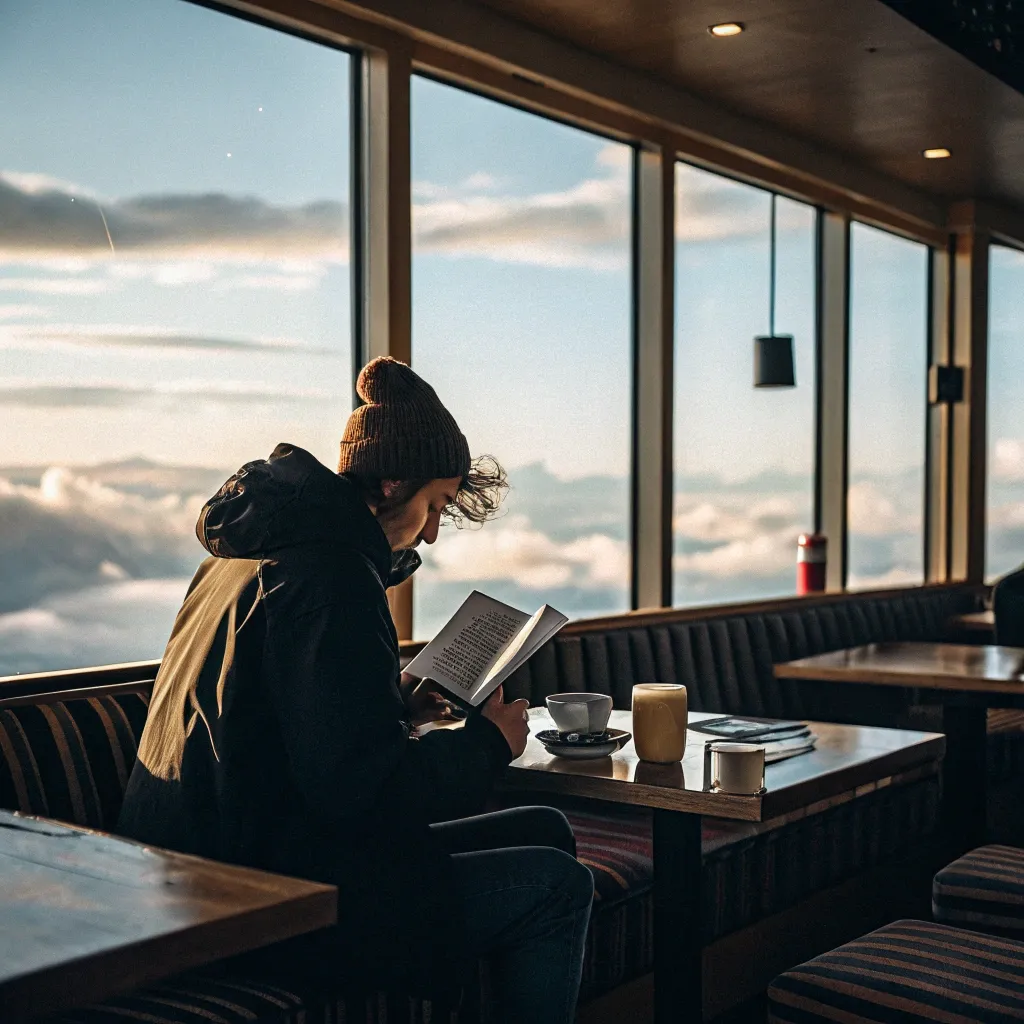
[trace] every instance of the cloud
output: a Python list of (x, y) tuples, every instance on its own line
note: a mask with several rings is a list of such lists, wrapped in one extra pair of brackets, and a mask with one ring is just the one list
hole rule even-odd
[[(55, 295), (94, 295), (111, 291), (114, 286), (109, 280), (62, 278), (40, 278), (12, 277), (0, 279), (0, 291)], [(4, 230), (0, 227), (0, 238)]]
[(297, 354), (333, 354), (332, 350), (313, 348), (295, 340), (278, 338), (232, 338), (176, 332), (170, 329), (158, 329), (125, 325), (58, 325), (42, 327), (19, 325), (8, 328), (0, 337), (0, 341), (22, 346), (41, 342), (45, 343), (147, 349), (223, 351), (228, 352), (293, 352)]
[(50, 315), (50, 309), (39, 305), (23, 304), (0, 304), (0, 321), (44, 317)]
[(334, 200), (319, 200), (296, 206), (277, 205), (252, 196), (233, 196), (222, 193), (145, 195), (131, 198), (99, 198), (78, 187), (39, 175), (0, 171), (0, 260), (23, 262), (46, 258), (88, 257), (109, 258), (113, 253), (135, 257), (201, 257), (206, 259), (254, 261), (298, 257), (342, 262), (348, 258), (348, 213), (345, 204)]
[[(767, 235), (770, 225), (768, 192), (689, 165), (680, 165), (677, 172), (675, 237), (679, 243), (697, 243)], [(777, 207), (777, 227), (780, 232), (808, 227), (807, 207), (783, 200)]]
[(877, 481), (859, 480), (851, 484), (848, 490), (848, 524), (850, 532), (864, 536), (879, 537), (918, 532), (921, 528), (923, 495), (919, 492), (909, 494), (899, 481)]
[(678, 553), (673, 556), (673, 568), (678, 573), (721, 579), (726, 578), (730, 579), (771, 576), (794, 569), (796, 554), (796, 537), (789, 528), (771, 533), (761, 533), (742, 540), (733, 540), (704, 551)]
[(501, 179), (492, 174), (485, 172), (476, 172), (466, 177), (462, 183), (462, 187), (468, 190), (488, 191), (498, 188), (501, 184)]
[(608, 586), (621, 586), (628, 582), (629, 554), (626, 544), (599, 533), (582, 536), (568, 543), (558, 543), (532, 525), (526, 516), (517, 515), (495, 522), (480, 530), (447, 531), (438, 544), (425, 552), (424, 579), (445, 582), (479, 582), (499, 579), (512, 580), (526, 589), (545, 590), (572, 585), (587, 589), (598, 589)]
[(413, 233), (416, 252), (489, 258), (498, 261), (556, 267), (582, 267), (598, 270), (620, 269), (628, 264), (630, 212), (628, 178), (620, 174), (585, 180), (563, 191), (520, 196), (489, 196), (465, 194), (417, 202), (413, 208)]
[(740, 491), (725, 494), (712, 492), (698, 493), (677, 493), (672, 527), (676, 536), (709, 542), (749, 541), (761, 534), (786, 530), (794, 545), (799, 534), (809, 528), (810, 524), (804, 521), (808, 507), (808, 496), (789, 494), (762, 494)]
[(852, 571), (848, 575), (848, 580), (847, 584), (850, 589), (879, 589), (889, 587), (896, 587), (918, 585), (922, 583), (922, 571), (896, 566), (882, 573), (870, 574), (858, 574)]
[(188, 577), (164, 579), (110, 581), (70, 593), (54, 595), (34, 607), (0, 615), (0, 675), (157, 659), (161, 656), (175, 616), (188, 584)]
[(183, 398), (191, 403), (260, 405), (267, 403), (302, 403), (312, 401), (341, 401), (341, 397), (327, 392), (311, 390), (293, 392), (229, 385), (212, 386), (208, 384), (183, 381), (142, 387), (132, 387), (115, 384), (75, 385), (18, 385), (7, 387), (0, 386), (0, 406), (27, 408), (124, 408), (162, 401), (178, 408)]
[(314, 290), (321, 283), (322, 277), (318, 275), (253, 274), (231, 278), (218, 282), (216, 290), (241, 290), (298, 292)]
[(164, 491), (155, 494), (133, 493), (127, 489), (110, 486), (88, 473), (55, 466), (44, 469), (32, 483), (16, 483), (9, 476), (0, 478), (0, 564), (4, 564), (4, 587), (0, 589), (0, 613), (32, 608), (50, 596), (104, 584), (115, 580), (190, 576), (203, 554), (193, 534), (194, 524), (207, 492), (209, 474), (196, 473), (195, 481), (204, 491)]
[[(330, 199), (292, 206), (278, 205), (256, 197), (224, 194), (157, 194), (126, 198), (99, 198), (78, 186), (42, 175), (0, 171), (0, 261), (32, 262), (74, 259), (197, 260), (207, 263), (276, 263), (289, 259), (334, 262), (348, 260), (348, 211), (343, 203)], [(529, 193), (511, 192), (505, 179), (480, 169), (450, 187), (426, 181), (414, 182), (412, 220), (416, 252), (544, 266), (615, 270), (628, 266), (631, 219), (631, 148), (612, 142), (597, 152), (593, 173), (564, 189)], [(762, 235), (768, 231), (767, 193), (693, 168), (681, 170), (677, 190), (676, 237), (682, 244)], [(304, 285), (272, 275), (253, 275), (226, 286), (301, 290)], [(785, 201), (779, 207), (779, 229), (807, 226), (803, 209)], [(180, 266), (156, 277), (157, 283), (169, 285), (194, 282), (193, 274), (212, 273)], [(97, 282), (81, 282), (83, 289), (99, 287)]]
[[(1024, 500), (1018, 499), (1004, 502), (990, 501), (986, 511), (987, 527), (990, 532), (1001, 529), (1015, 531), (1024, 529)], [(1024, 558), (1024, 551), (1021, 551), (1022, 558)]]
[(146, 393), (141, 390), (128, 389), (120, 386), (79, 386), (46, 385), (0, 388), (0, 404), (8, 408), (16, 407), (27, 408), (119, 407), (132, 404)]
[(498, 190), (507, 179), (500, 178), (488, 172), (478, 171), (467, 176), (455, 185), (445, 185), (423, 180), (411, 182), (411, 191), (414, 202), (418, 200), (435, 200), (445, 198), (450, 198), (464, 192), (484, 192)]
[(1024, 439), (998, 438), (993, 443), (991, 473), (996, 480), (1011, 482), (1016, 481), (1024, 481)]

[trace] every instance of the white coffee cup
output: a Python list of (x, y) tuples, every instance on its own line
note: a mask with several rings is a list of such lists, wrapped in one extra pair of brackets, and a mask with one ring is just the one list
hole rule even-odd
[(765, 747), (754, 744), (722, 742), (711, 747), (711, 772), (712, 786), (722, 792), (737, 795), (753, 795), (761, 792), (764, 787), (765, 755)]
[(562, 734), (575, 733), (584, 735), (605, 732), (612, 708), (612, 700), (611, 696), (596, 693), (576, 692), (555, 694), (546, 698), (546, 705), (557, 730)]

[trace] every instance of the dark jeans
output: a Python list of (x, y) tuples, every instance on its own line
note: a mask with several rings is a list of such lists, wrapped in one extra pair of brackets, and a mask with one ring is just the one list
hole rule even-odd
[(492, 966), (497, 1018), (509, 1024), (573, 1024), (582, 970), (584, 946), (593, 898), (593, 880), (590, 871), (575, 859), (575, 841), (570, 825), (561, 811), (546, 807), (521, 807), (435, 825), (431, 828), (452, 855), (465, 913), (469, 942)]

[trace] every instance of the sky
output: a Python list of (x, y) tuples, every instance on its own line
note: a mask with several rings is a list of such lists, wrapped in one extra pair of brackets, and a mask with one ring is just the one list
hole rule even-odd
[[(158, 656), (186, 582), (203, 554), (191, 532), (199, 509), (228, 473), (283, 441), (300, 444), (331, 466), (351, 400), (349, 213), (350, 57), (347, 53), (176, 0), (0, 0), (0, 470), (0, 555), (9, 584), (0, 598), (0, 673)], [(572, 616), (624, 610), (628, 604), (631, 395), (630, 146), (418, 76), (412, 87), (413, 363), (451, 408), (477, 454), (491, 453), (508, 468), (512, 486), (502, 518), (480, 530), (445, 529), (416, 579), (416, 635), (429, 636), (474, 587), (530, 611), (546, 599)], [(676, 602), (692, 603), (792, 593), (796, 535), (811, 528), (814, 391), (814, 210), (792, 200), (779, 199), (776, 330), (794, 335), (798, 387), (765, 393), (751, 387), (753, 336), (769, 331), (770, 196), (762, 191), (680, 163), (677, 176), (674, 565)], [(851, 556), (855, 584), (920, 578), (925, 359), (924, 355), (925, 249), (859, 224), (854, 230), (851, 374), (864, 381), (851, 410)], [(994, 325), (1007, 359), (1002, 409), (1021, 407), (1009, 380), (1024, 289), (1007, 287)], [(1003, 490), (1024, 476), (1024, 434), (1012, 414), (997, 413)], [(993, 271), (993, 287), (1022, 273), (1019, 263)]]
[(1020, 566), (1024, 559), (1024, 427), (1021, 416), (1024, 405), (1024, 253), (995, 245), (990, 260), (990, 300), (988, 388), (988, 458), (986, 575), (990, 580)]

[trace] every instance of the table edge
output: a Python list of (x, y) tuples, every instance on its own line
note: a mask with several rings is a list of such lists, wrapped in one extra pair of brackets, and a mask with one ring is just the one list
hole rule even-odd
[[(6, 1014), (17, 1015), (24, 1019), (79, 1008), (178, 974), (269, 945), (337, 924), (338, 899), (336, 887), (322, 885), (320, 891), (311, 891), (273, 906), (254, 908), (241, 914), (179, 929), (157, 937), (149, 937), (94, 954), (85, 955), (0, 982), (0, 998)], [(262, 935), (258, 943), (247, 938), (258, 924)], [(204, 952), (212, 944), (219, 945), (218, 955), (212, 958)], [(173, 957), (173, 966), (169, 971), (165, 965)]]

